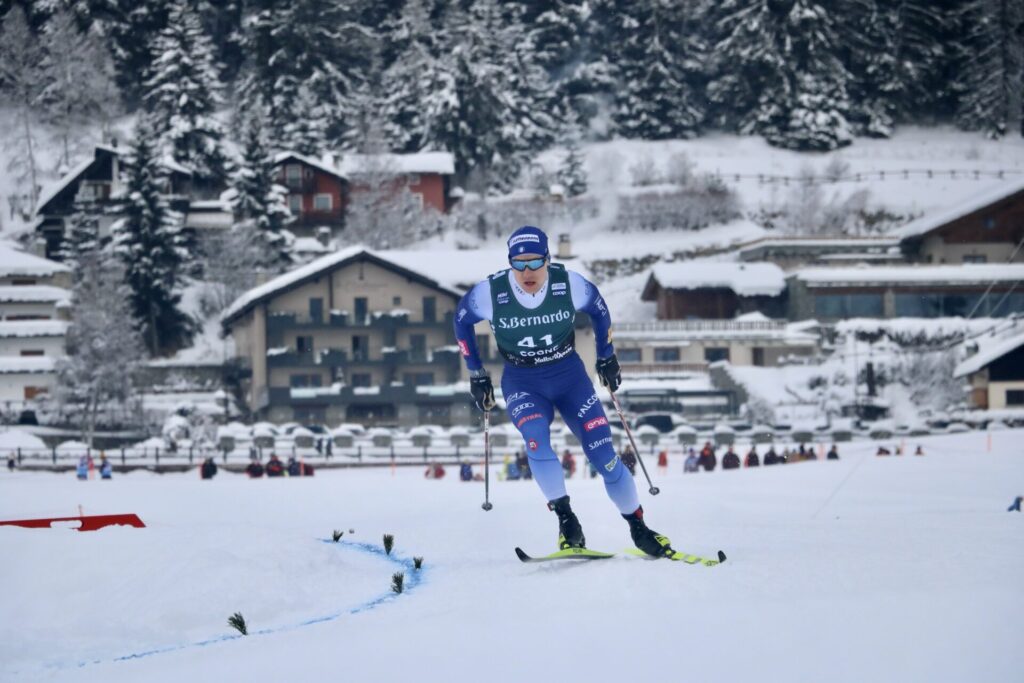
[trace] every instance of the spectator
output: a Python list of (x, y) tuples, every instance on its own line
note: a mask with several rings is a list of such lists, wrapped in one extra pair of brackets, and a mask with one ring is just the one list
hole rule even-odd
[(520, 480), (522, 477), (522, 473), (518, 465), (518, 459), (513, 459), (506, 456), (505, 461), (505, 466), (506, 480)]
[[(294, 456), (290, 456), (287, 465), (287, 472), (289, 476), (302, 476), (302, 465)], [(268, 469), (269, 471), (269, 464)]]
[(440, 479), (444, 477), (446, 473), (444, 467), (439, 463), (436, 462), (429, 465), (426, 470), (424, 476), (429, 479)]
[(246, 468), (246, 472), (250, 478), (261, 478), (264, 474), (264, 466), (255, 458), (251, 460), (250, 465)]
[(808, 461), (817, 461), (818, 457), (813, 447), (806, 449), (803, 455), (803, 460)]
[(787, 446), (779, 456), (778, 464), (787, 464), (790, 460), (793, 454)]
[(661, 468), (668, 469), (668, 455), (667, 450), (663, 450), (659, 452), (658, 461), (658, 466)]
[(1024, 502), (1024, 497), (1017, 496), (1014, 501), (1008, 509), (1007, 511), (1016, 511), (1021, 512), (1021, 505), (1023, 500)]
[(78, 480), (87, 480), (89, 475), (90, 465), (90, 458), (86, 455), (82, 455), (79, 460), (76, 469), (76, 475)]
[(769, 449), (764, 458), (764, 465), (767, 466), (774, 465), (779, 463), (779, 457), (775, 450), (773, 446), (770, 446)]
[(717, 465), (717, 458), (714, 450), (709, 442), (706, 442), (701, 452), (699, 459), (699, 463), (700, 467), (709, 472), (714, 470)]
[(529, 464), (529, 460), (524, 451), (521, 450), (516, 453), (516, 462), (522, 478), (526, 480), (532, 479), (532, 473)]
[(562, 466), (566, 478), (571, 478), (574, 474), (576, 470), (576, 465), (575, 458), (568, 449), (565, 449), (562, 458)]
[(915, 456), (923, 456), (925, 455), (923, 449), (921, 445), (918, 445), (914, 453)]
[(462, 462), (460, 468), (459, 477), (461, 481), (473, 481), (473, 474), (472, 465), (468, 462)]
[(218, 468), (212, 457), (207, 457), (203, 462), (200, 469), (201, 478), (205, 480), (212, 479), (217, 473)]
[(621, 455), (623, 464), (627, 467), (631, 475), (635, 476), (635, 470), (637, 463), (636, 455), (631, 446), (626, 446)]
[(890, 451), (885, 448), (881, 446), (880, 445), (876, 453), (876, 456), (887, 456), (891, 455)]
[(750, 467), (756, 467), (760, 466), (759, 456), (757, 452), (756, 447), (752, 445), (750, 450), (746, 456), (744, 465), (749, 468)]
[(794, 460), (799, 462), (807, 459), (807, 451), (805, 450), (805, 446), (802, 442), (799, 446), (798, 450), (795, 454)]
[(333, 440), (329, 434), (325, 437), (325, 457), (329, 460), (332, 456), (333, 444)]
[(276, 454), (272, 453), (266, 467), (266, 473), (267, 477), (280, 477), (285, 475), (285, 467)]
[(15, 456), (13, 453), (8, 456), (7, 466), (9, 471), (12, 472), (16, 469), (16, 463)]
[(838, 448), (836, 444), (833, 444), (831, 448), (827, 454), (827, 460), (839, 460)]
[(739, 469), (740, 465), (740, 460), (738, 456), (734, 451), (731, 445), (727, 448), (727, 452), (723, 455), (722, 466), (723, 470)]
[(103, 452), (101, 452), (101, 457), (99, 469), (101, 478), (108, 480), (112, 479), (112, 465)]
[(689, 450), (687, 457), (684, 463), (684, 473), (695, 472), (699, 471), (699, 461), (695, 449), (691, 447)]

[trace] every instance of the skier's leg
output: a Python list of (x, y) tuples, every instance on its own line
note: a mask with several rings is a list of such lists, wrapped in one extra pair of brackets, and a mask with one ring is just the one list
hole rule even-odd
[(565, 481), (563, 471), (557, 456), (550, 443), (550, 426), (554, 413), (551, 402), (531, 387), (518, 388), (516, 381), (509, 377), (510, 373), (504, 373), (502, 380), (502, 390), (507, 402), (506, 410), (512, 422), (521, 433), (532, 474), (548, 502), (566, 496)]
[(564, 390), (557, 398), (556, 405), (566, 423), (580, 442), (586, 456), (603, 478), (607, 494), (622, 514), (634, 513), (640, 505), (634, 481), (614, 449), (609, 423), (592, 383), (581, 362), (578, 372), (574, 373), (573, 381), (565, 383)]

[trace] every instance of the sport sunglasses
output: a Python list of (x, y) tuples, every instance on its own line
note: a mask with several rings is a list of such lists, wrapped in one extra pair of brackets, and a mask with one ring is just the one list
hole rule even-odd
[(543, 267), (547, 259), (546, 257), (537, 258), (528, 260), (510, 260), (510, 264), (513, 269), (521, 272), (527, 269), (535, 271)]

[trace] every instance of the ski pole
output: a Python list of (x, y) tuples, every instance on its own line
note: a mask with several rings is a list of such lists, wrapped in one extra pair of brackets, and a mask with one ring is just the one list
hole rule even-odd
[(610, 391), (613, 404), (619, 416), (624, 429), (626, 432), (634, 453), (646, 479), (649, 486), (649, 492), (652, 496), (660, 494), (660, 489), (653, 484), (644, 464), (639, 450), (637, 447), (630, 428), (623, 413), (618, 400), (614, 392)]
[(493, 506), (489, 500), (489, 465), (490, 455), (489, 432), (489, 418), (490, 410), (484, 410), (484, 444), (485, 466), (485, 500), (481, 508), (486, 511), (491, 510)]

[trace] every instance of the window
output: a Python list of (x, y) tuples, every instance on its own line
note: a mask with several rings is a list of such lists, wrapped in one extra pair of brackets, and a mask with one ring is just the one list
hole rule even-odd
[(332, 195), (324, 193), (314, 195), (313, 204), (313, 210), (320, 212), (330, 212), (333, 208), (333, 199)]
[(354, 335), (352, 338), (352, 361), (366, 361), (369, 357), (369, 337), (364, 335)]
[(12, 280), (12, 286), (29, 286), (36, 285), (37, 283), (36, 279), (20, 279), (16, 278)]
[(308, 375), (302, 374), (297, 374), (289, 376), (289, 384), (291, 388), (305, 388), (309, 386), (309, 379)]
[(407, 182), (410, 186), (419, 184), (421, 181), (420, 174), (407, 174)]
[(1024, 406), (1024, 390), (1006, 390), (1006, 406)]
[(730, 361), (730, 353), (728, 347), (706, 347), (704, 351), (704, 357), (706, 362), (710, 363), (724, 360), (725, 361)]
[(303, 336), (301, 335), (296, 337), (296, 351), (301, 354), (313, 353), (314, 349), (314, 340), (313, 336)]
[(764, 353), (764, 349), (760, 347), (754, 347), (752, 350), (752, 363), (754, 366), (761, 367), (765, 366)]
[(983, 219), (983, 227), (988, 230), (994, 229), (996, 226), (996, 221), (994, 217), (988, 216)]
[(296, 187), (300, 185), (302, 180), (302, 168), (300, 165), (293, 164), (285, 166), (285, 176), (287, 187)]
[(43, 350), (32, 349), (20, 350), (20, 356), (25, 357), (30, 357), (43, 356), (45, 355)]
[(399, 296), (394, 296), (392, 301), (392, 305), (395, 306), (400, 306), (402, 301), (401, 297)]
[(351, 387), (370, 387), (372, 384), (372, 375), (369, 373), (351, 373)]
[(680, 350), (676, 347), (658, 347), (654, 349), (654, 359), (656, 363), (675, 363), (680, 361)]
[(883, 299), (881, 293), (878, 294), (823, 294), (815, 296), (814, 303), (815, 315), (821, 318), (834, 319), (840, 319), (854, 317), (883, 317)]
[(368, 324), (368, 299), (365, 297), (356, 297), (354, 300), (354, 312), (355, 310), (354, 321), (357, 324)]
[(426, 336), (423, 334), (412, 334), (410, 337), (411, 360), (418, 361), (422, 361), (426, 360)]
[(293, 194), (288, 196), (288, 206), (290, 211), (294, 214), (298, 214), (302, 212), (302, 196), (300, 195)]
[(429, 386), (434, 384), (434, 374), (431, 372), (417, 372), (413, 373), (403, 373), (403, 383), (408, 386)]
[(293, 420), (302, 424), (309, 425), (323, 424), (326, 423), (326, 408), (322, 407), (297, 407), (293, 409)]
[(436, 322), (436, 297), (431, 296), (429, 297), (423, 297), (423, 321), (430, 323)]
[(617, 357), (620, 363), (640, 363), (642, 360), (642, 350), (638, 348), (623, 348), (615, 350)]
[(962, 262), (966, 264), (979, 263), (987, 263), (987, 256), (984, 254), (965, 254), (962, 258)]
[(310, 320), (315, 323), (321, 323), (323, 320), (323, 298), (310, 298), (309, 303), (309, 312)]

